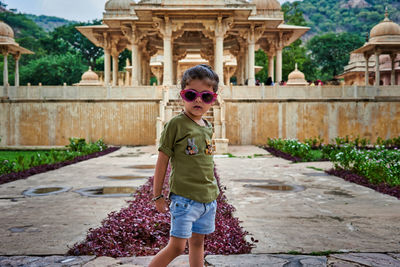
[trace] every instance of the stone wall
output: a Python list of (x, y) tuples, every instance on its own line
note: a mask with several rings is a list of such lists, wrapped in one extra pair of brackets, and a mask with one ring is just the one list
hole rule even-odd
[(229, 140), (229, 144), (265, 144), (268, 138), (296, 138), (302, 140), (308, 138), (320, 136), (325, 139), (325, 143), (334, 142), (334, 138), (339, 136), (343, 137), (347, 135), (365, 137), (373, 141), (379, 136), (383, 138), (392, 138), (400, 135), (400, 101), (394, 101), (388, 100), (361, 100), (339, 101), (287, 100), (278, 101), (264, 100), (226, 100), (226, 136)]
[(2, 146), (35, 145), (67, 145), (69, 137), (82, 137), (92, 141), (103, 138), (105, 143), (115, 145), (149, 145), (155, 143), (156, 135), (156, 119), (159, 113), (158, 101), (152, 100), (136, 100), (132, 101), (104, 100), (81, 101), (67, 100), (63, 101), (55, 100), (38, 101), (34, 100), (12, 100), (0, 102), (0, 134)]
[[(348, 135), (366, 137), (374, 141), (377, 137), (388, 138), (400, 135), (400, 86), (365, 87), (349, 86), (297, 87), (240, 86), (236, 87), (227, 86), (222, 88), (220, 93), (225, 102), (226, 136), (231, 144), (265, 144), (268, 137), (295, 138), (302, 140), (320, 135), (327, 142), (338, 136)], [(106, 143), (116, 145), (142, 145), (155, 144), (157, 119), (160, 115), (160, 102), (163, 98), (163, 88), (150, 86), (132, 87), (79, 87), (73, 86), (45, 87), (27, 86), (18, 88), (8, 87), (9, 99), (0, 100), (0, 135), (2, 139), (0, 146), (13, 145), (66, 145), (69, 137), (83, 137), (90, 141), (104, 138)], [(168, 89), (167, 99), (176, 99), (179, 95), (178, 86), (173, 86)]]

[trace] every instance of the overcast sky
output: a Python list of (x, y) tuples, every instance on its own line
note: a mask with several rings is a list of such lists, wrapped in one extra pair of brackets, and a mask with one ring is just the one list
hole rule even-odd
[[(102, 18), (102, 14), (104, 10), (104, 5), (107, 0), (3, 0), (1, 1), (8, 5), (7, 8), (16, 8), (19, 12), (32, 14), (37, 15), (43, 15), (54, 16), (64, 18), (69, 20), (82, 21), (84, 22)], [(287, 1), (285, 0), (279, 0), (282, 3)], [(293, 0), (289, 0), (292, 2)]]

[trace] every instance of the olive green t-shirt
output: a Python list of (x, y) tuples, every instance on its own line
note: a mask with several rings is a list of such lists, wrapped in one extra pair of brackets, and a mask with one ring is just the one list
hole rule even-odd
[(203, 203), (208, 203), (216, 199), (219, 193), (217, 182), (214, 176), (214, 165), (212, 153), (212, 137), (213, 131), (212, 126), (208, 121), (204, 120), (207, 126), (201, 126), (194, 121), (182, 112), (165, 124), (160, 140), (160, 144), (158, 150), (163, 152), (170, 157), (172, 168), (169, 183), (171, 192), (184, 197)]

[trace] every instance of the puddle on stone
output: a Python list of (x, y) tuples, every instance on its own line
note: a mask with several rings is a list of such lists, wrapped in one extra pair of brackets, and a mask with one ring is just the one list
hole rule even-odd
[(302, 173), (303, 175), (308, 176), (314, 177), (321, 176), (328, 176), (330, 175), (324, 172), (319, 172), (321, 173)]
[(72, 187), (52, 186), (37, 186), (39, 187), (32, 188), (24, 191), (23, 194), (27, 196), (43, 196), (57, 194), (64, 192), (66, 192), (72, 189)]
[(98, 176), (98, 178), (104, 179), (121, 180), (131, 180), (142, 179), (146, 179), (149, 177), (145, 176), (141, 176), (127, 175), (122, 175), (118, 176)]
[(34, 225), (27, 225), (25, 226), (19, 226), (8, 228), (9, 231), (13, 233), (30, 232), (39, 232), (41, 231), (37, 228), (30, 228)]
[(8, 229), (8, 230), (12, 232), (12, 233), (16, 233), (25, 232), (26, 229), (34, 225), (26, 225), (28, 226), (12, 227)]
[(231, 181), (239, 182), (256, 183), (260, 183), (277, 184), (282, 184), (284, 183), (276, 180), (271, 180), (255, 179), (234, 179)]
[(73, 191), (85, 196), (94, 197), (124, 197), (131, 196), (137, 191), (137, 187), (108, 187), (104, 186), (106, 187), (95, 187), (85, 188)]
[(114, 157), (122, 157), (120, 158), (129, 157), (138, 157), (143, 154), (145, 154), (145, 152), (129, 152), (129, 153), (117, 155), (115, 156), (111, 156)]
[(354, 198), (354, 196), (348, 193), (342, 191), (332, 190), (330, 191), (325, 191), (322, 193), (326, 194), (338, 196), (341, 196), (350, 198)]
[(264, 185), (256, 184), (245, 184), (244, 187), (255, 188), (259, 189), (263, 189), (274, 192), (296, 192), (303, 191), (305, 188), (302, 186), (295, 185), (277, 184), (268, 184)]
[(130, 168), (139, 169), (146, 170), (154, 170), (156, 167), (156, 165), (135, 165), (127, 167)]

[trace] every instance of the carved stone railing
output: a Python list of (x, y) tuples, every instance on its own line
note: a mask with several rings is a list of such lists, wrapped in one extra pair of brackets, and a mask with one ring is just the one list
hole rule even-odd
[(381, 97), (392, 97), (396, 98), (400, 97), (400, 86), (381, 86), (377, 87), (371, 86), (346, 86), (348, 85), (340, 86), (280, 86), (267, 86), (225, 86), (221, 93), (223, 99), (300, 99), (314, 99), (318, 100), (337, 99), (373, 99)]
[(8, 90), (0, 89), (0, 97), (7, 97), (12, 100), (23, 100), (27, 99), (32, 100), (46, 99), (57, 100), (71, 100), (75, 99), (79, 100), (114, 99), (161, 99), (162, 95), (162, 86), (138, 86), (134, 87), (90, 86), (18, 86), (20, 87), (9, 86)]

